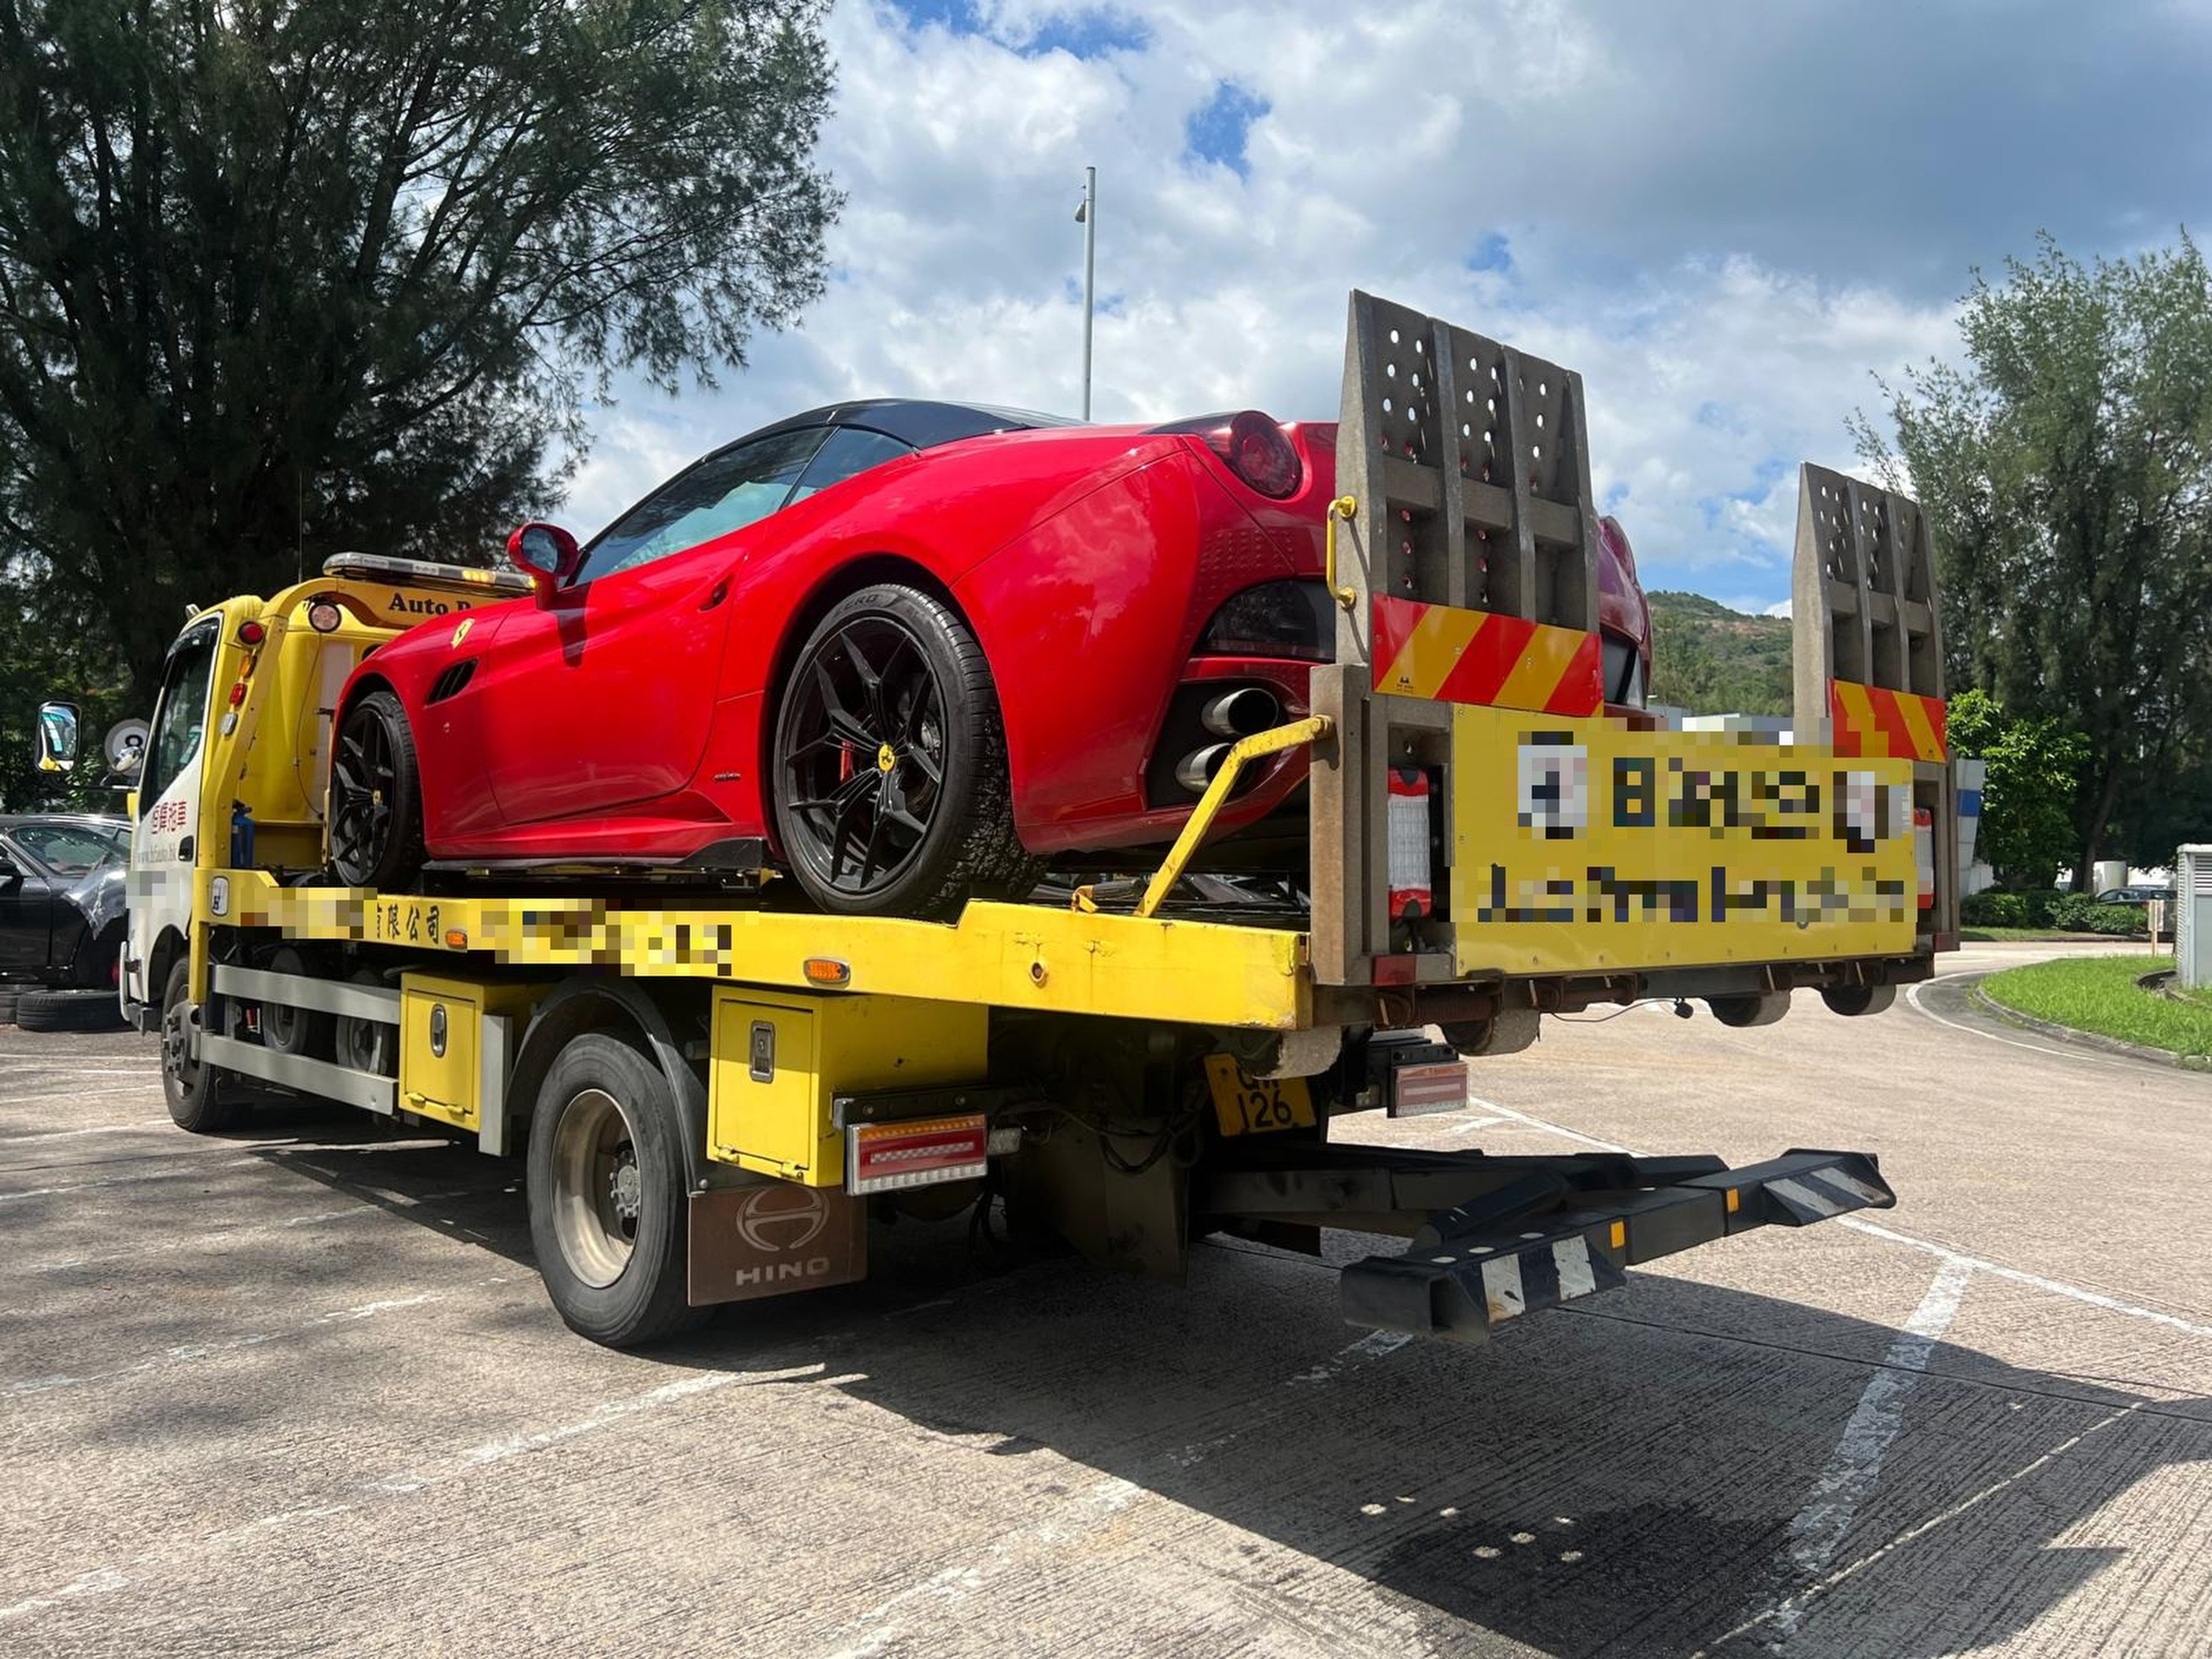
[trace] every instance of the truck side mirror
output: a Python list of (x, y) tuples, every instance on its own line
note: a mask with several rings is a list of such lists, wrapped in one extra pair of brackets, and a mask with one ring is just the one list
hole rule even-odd
[(77, 760), (80, 739), (78, 712), (75, 706), (59, 702), (46, 702), (36, 711), (39, 744), (38, 769), (49, 772), (65, 772), (72, 769)]
[(549, 603), (556, 589), (574, 572), (580, 557), (578, 544), (572, 534), (560, 526), (540, 521), (530, 521), (518, 527), (508, 538), (507, 552), (510, 561), (531, 579), (540, 605)]

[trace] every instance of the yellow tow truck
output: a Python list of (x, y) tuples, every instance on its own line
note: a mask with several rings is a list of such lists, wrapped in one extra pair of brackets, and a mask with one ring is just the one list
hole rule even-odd
[[(404, 629), (522, 592), (520, 575), (347, 555), (272, 599), (234, 598), (192, 617), (169, 653), (137, 791), (123, 996), (143, 1030), (159, 1030), (169, 1109), (189, 1131), (233, 1127), (258, 1090), (321, 1097), (525, 1156), (533, 1244), (551, 1301), (580, 1334), (616, 1346), (667, 1336), (719, 1304), (851, 1281), (866, 1273), (871, 1213), (1001, 1206), (1017, 1235), (1062, 1237), (1097, 1263), (1177, 1279), (1194, 1240), (1218, 1231), (1315, 1253), (1328, 1226), (1407, 1241), (1342, 1269), (1342, 1312), (1352, 1323), (1476, 1341), (1508, 1320), (1619, 1284), (1627, 1267), (1769, 1223), (1795, 1226), (1894, 1200), (1869, 1153), (1798, 1150), (1735, 1170), (1712, 1156), (1488, 1158), (1361, 1143), (1356, 1115), (1463, 1109), (1468, 1060), (1528, 1047), (1545, 1015), (1651, 998), (1700, 1002), (1732, 1026), (1771, 1024), (1808, 988), (1840, 1015), (1876, 1015), (1955, 940), (1956, 863), (1928, 526), (1911, 501), (1816, 466), (1803, 469), (1794, 586), (1797, 739), (1674, 729), (1642, 710), (1559, 716), (1514, 686), (1462, 701), (1452, 670), (1481, 629), (1509, 630), (1534, 663), (1596, 629), (1595, 530), (1579, 376), (1404, 307), (1352, 295), (1328, 577), (1339, 607), (1335, 663), (1316, 671), (1311, 717), (1241, 740), (1149, 882), (1043, 890), (1028, 903), (973, 902), (951, 922), (812, 915), (743, 887), (451, 875), (442, 891), (378, 892), (331, 884), (325, 824), (331, 709), (362, 655)], [(1212, 819), (1250, 759), (1307, 744), (1310, 879), (1272, 897), (1202, 876)]]

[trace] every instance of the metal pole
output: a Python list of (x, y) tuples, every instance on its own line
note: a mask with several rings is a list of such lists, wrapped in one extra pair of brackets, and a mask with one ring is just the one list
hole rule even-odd
[(1085, 303), (1083, 367), (1082, 416), (1086, 422), (1091, 416), (1091, 392), (1095, 280), (1096, 215), (1096, 167), (1087, 167), (1082, 218), (1085, 223)]

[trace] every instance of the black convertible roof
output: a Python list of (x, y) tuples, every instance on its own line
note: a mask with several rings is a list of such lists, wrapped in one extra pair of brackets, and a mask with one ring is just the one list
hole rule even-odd
[(820, 426), (857, 427), (878, 432), (920, 449), (993, 433), (1083, 424), (1069, 417), (974, 403), (897, 398), (859, 399), (827, 405), (781, 420), (734, 441), (739, 444), (790, 430)]

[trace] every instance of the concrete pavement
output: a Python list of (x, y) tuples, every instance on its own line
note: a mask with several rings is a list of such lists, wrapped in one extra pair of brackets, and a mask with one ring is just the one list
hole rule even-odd
[[(167, 1125), (146, 1039), (0, 1034), (0, 1229), (11, 1268), (0, 1298), (0, 1640), (14, 1653), (616, 1653), (1249, 1655), (2212, 1653), (2212, 1079), (2067, 1049), (1991, 1024), (1947, 978), (1875, 1021), (1841, 1021), (1807, 997), (1779, 1027), (1743, 1032), (1653, 1008), (1547, 1027), (1538, 1049), (1474, 1067), (1478, 1106), (1457, 1119), (1341, 1119), (1336, 1136), (1531, 1152), (1596, 1144), (1752, 1159), (1796, 1145), (1875, 1151), (1900, 1207), (1796, 1233), (1769, 1229), (1639, 1271), (1625, 1291), (1532, 1319), (1481, 1351), (1363, 1334), (1338, 1322), (1328, 1266), (1234, 1244), (1206, 1248), (1183, 1290), (1119, 1281), (1069, 1262), (977, 1260), (959, 1226), (879, 1231), (866, 1285), (729, 1311), (703, 1334), (647, 1355), (595, 1350), (558, 1324), (532, 1273), (518, 1167), (337, 1112), (274, 1111), (250, 1134), (194, 1140)], [(1990, 946), (1946, 963), (1969, 971), (2030, 954)]]

